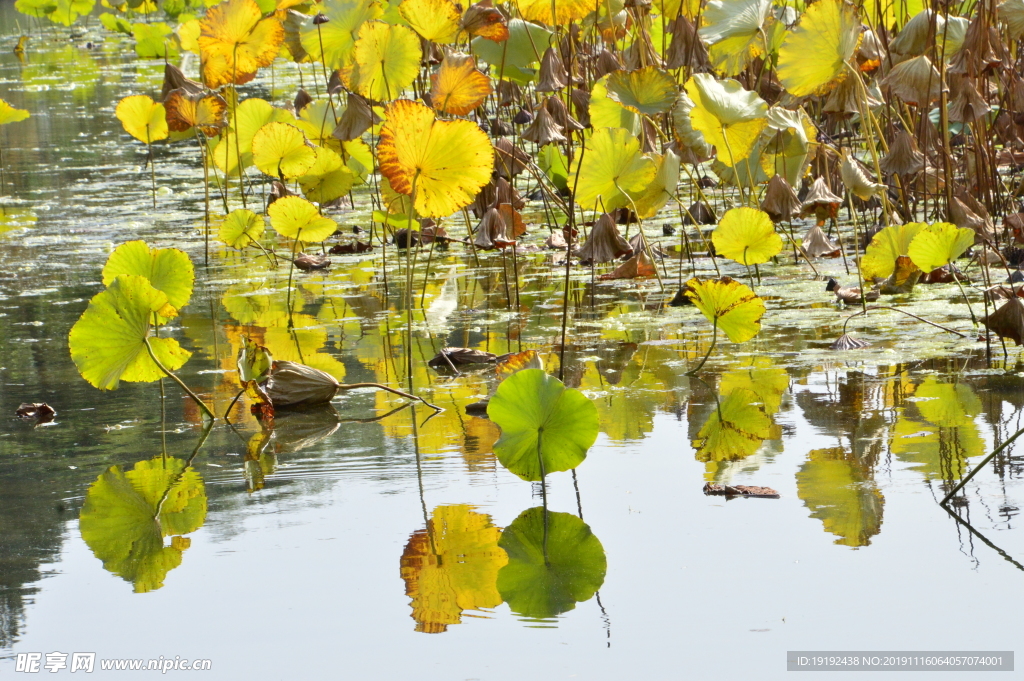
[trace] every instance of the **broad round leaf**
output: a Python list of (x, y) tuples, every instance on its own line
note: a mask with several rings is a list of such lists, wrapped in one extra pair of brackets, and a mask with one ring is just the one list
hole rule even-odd
[(310, 19), (300, 33), (301, 46), (309, 55), (312, 60), (324, 63), (328, 69), (337, 69), (352, 65), (353, 55), (357, 32), (364, 23), (382, 16), (383, 10), (380, 3), (374, 0), (329, 0), (322, 5), (322, 13), (330, 20), (326, 23), (316, 24)]
[(650, 115), (655, 115), (669, 111), (676, 102), (677, 88), (675, 79), (666, 72), (652, 66), (629, 72), (617, 71), (609, 75), (607, 82), (608, 97), (635, 113)]
[(321, 215), (316, 206), (305, 199), (295, 196), (288, 196), (277, 200), (269, 206), (267, 211), (272, 225), (277, 232), (283, 236), (306, 242), (319, 242), (325, 240), (335, 232), (337, 228), (336, 222)]
[(955, 224), (945, 223), (936, 223), (919, 232), (910, 243), (907, 254), (918, 268), (926, 273), (949, 264), (958, 258), (974, 243), (976, 234), (971, 228), (957, 228)]
[(115, 110), (116, 117), (121, 121), (125, 131), (141, 142), (148, 143), (164, 139), (168, 136), (168, 127), (164, 105), (153, 101), (148, 95), (134, 95), (123, 98), (118, 104)]
[(135, 49), (137, 55), (143, 58), (158, 59), (176, 59), (179, 55), (176, 40), (170, 39), (174, 31), (167, 23), (157, 22), (155, 23), (137, 23), (132, 25), (132, 33), (136, 41)]
[(928, 226), (924, 223), (909, 223), (901, 225), (893, 225), (885, 228), (875, 234), (865, 251), (861, 264), (862, 275), (865, 280), (882, 279), (890, 276), (896, 270), (896, 262), (899, 257), (908, 255), (911, 243), (918, 234)]
[(754, 58), (762, 55), (767, 48), (765, 44), (766, 27), (773, 7), (771, 0), (710, 0), (704, 11), (703, 19), (706, 24), (699, 32), (701, 38), (711, 45), (709, 57), (716, 69), (728, 75), (735, 75), (747, 67)]
[(27, 119), (29, 116), (28, 110), (17, 109), (4, 100), (0, 99), (0, 125), (4, 125)]
[(740, 343), (752, 339), (761, 329), (760, 321), (766, 310), (764, 303), (749, 287), (728, 277), (723, 277), (716, 280), (703, 281), (694, 277), (684, 285), (684, 294), (702, 313), (711, 322), (724, 332), (732, 343)]
[(792, 96), (801, 97), (818, 93), (828, 89), (835, 80), (845, 73), (848, 60), (854, 55), (860, 40), (860, 22), (855, 8), (840, 0), (819, 0), (809, 6), (802, 16), (796, 29), (788, 34), (779, 51), (778, 64), (778, 77)]
[(356, 175), (351, 169), (344, 165), (340, 156), (334, 150), (318, 146), (315, 150), (316, 160), (305, 174), (297, 179), (307, 199), (323, 204), (334, 200), (346, 194), (351, 188), (357, 179)]
[(379, 101), (390, 101), (396, 98), (413, 83), (418, 75), (422, 53), (418, 36), (406, 26), (393, 26), (380, 21), (366, 22), (359, 31), (354, 50), (355, 63), (350, 71), (345, 72), (347, 86), (365, 97)]
[(284, 27), (275, 14), (264, 18), (262, 10), (254, 0), (227, 0), (209, 9), (201, 22), (201, 33), (198, 39), (205, 83), (208, 87), (215, 88), (228, 84), (243, 84), (252, 80), (259, 68), (270, 65), (278, 53), (284, 38)]
[(139, 275), (145, 277), (153, 287), (167, 295), (167, 301), (175, 310), (179, 310), (189, 303), (193, 290), (194, 280), (194, 268), (187, 254), (180, 250), (173, 248), (162, 249), (150, 248), (143, 240), (135, 240), (119, 245), (109, 257), (102, 271), (103, 285), (110, 286), (119, 275)]
[[(117, 388), (121, 380), (132, 382), (149, 382), (163, 378), (164, 374), (151, 359), (145, 345), (153, 312), (169, 318), (174, 311), (168, 304), (166, 295), (152, 286), (147, 278), (139, 275), (119, 275), (106, 290), (97, 294), (72, 328), (68, 338), (71, 356), (82, 377), (95, 387), (108, 390)], [(174, 371), (181, 367), (191, 355), (172, 338), (150, 338), (149, 342), (156, 356), (169, 371)]]
[(431, 102), (434, 109), (457, 115), (465, 115), (478, 107), (492, 91), (490, 78), (476, 69), (474, 57), (466, 55), (451, 54), (446, 56), (438, 72), (431, 76)]
[(719, 81), (709, 74), (696, 74), (687, 81), (685, 88), (695, 105), (690, 112), (692, 128), (703, 134), (707, 143), (716, 147), (718, 159), (727, 166), (734, 166), (749, 156), (762, 131), (768, 124), (766, 102), (755, 93), (744, 89), (739, 82), (731, 79)]
[(227, 103), (222, 97), (216, 94), (211, 94), (196, 98), (190, 97), (181, 89), (171, 91), (164, 103), (166, 111), (166, 118), (169, 130), (177, 132), (183, 132), (197, 127), (206, 137), (215, 137), (227, 124), (226, 114), (227, 110)]
[(418, 34), (427, 41), (442, 44), (453, 43), (459, 31), (460, 11), (451, 0), (403, 0), (399, 6), (399, 13)]
[(711, 234), (716, 253), (745, 265), (761, 264), (768, 261), (782, 250), (783, 244), (781, 237), (776, 233), (770, 217), (763, 211), (747, 207), (730, 209), (722, 218), (719, 224)]
[(514, 613), (531, 618), (550, 618), (573, 609), (577, 603), (587, 601), (602, 587), (607, 570), (607, 559), (600, 541), (580, 518), (567, 513), (547, 511), (544, 507), (534, 507), (523, 512), (503, 531), (497, 545), (508, 554), (508, 562), (497, 574), (497, 589)]
[(520, 13), (525, 20), (541, 22), (550, 26), (559, 25), (582, 19), (595, 10), (595, 3), (584, 0), (519, 0), (518, 5)]
[(258, 130), (252, 140), (252, 150), (253, 162), (259, 170), (270, 176), (290, 178), (298, 177), (306, 173), (316, 159), (313, 148), (307, 145), (305, 137), (297, 127), (285, 123), (273, 122), (265, 125)]
[(386, 109), (386, 123), (382, 126), (378, 148), (380, 172), (386, 177), (395, 193), (415, 197), (415, 209), (422, 217), (445, 217), (471, 202), (482, 187), (488, 183), (493, 167), (493, 148), (485, 133), (475, 124), (466, 120), (437, 121), (432, 110), (417, 102), (398, 100)]
[(223, 130), (213, 154), (214, 163), (222, 172), (232, 172), (236, 170), (237, 156), (241, 154), (243, 167), (248, 167), (253, 164), (252, 155), (252, 140), (256, 133), (265, 125), (271, 122), (282, 122), (296, 124), (294, 117), (286, 111), (274, 107), (264, 100), (257, 98), (249, 98), (242, 102), (229, 118), (232, 128), (237, 127), (237, 152), (236, 147), (235, 130)]
[(542, 480), (541, 459), (544, 474), (568, 470), (577, 466), (585, 459), (587, 451), (595, 441), (598, 433), (598, 418), (596, 406), (578, 390), (566, 388), (562, 382), (539, 369), (527, 369), (514, 374), (503, 381), (488, 406), (488, 415), (503, 431), (494, 448), (500, 462), (513, 473), (525, 480)]
[[(623, 128), (598, 128), (585, 143), (586, 149), (582, 156), (583, 166), (579, 169), (576, 184), (576, 202), (586, 210), (592, 210), (600, 199), (605, 212), (630, 205), (629, 192), (640, 192), (652, 182), (658, 171), (656, 164), (651, 158), (641, 153), (639, 140)], [(581, 160), (578, 154), (569, 173), (575, 178)]]
[(191, 533), (202, 526), (207, 512), (207, 498), (201, 475), (178, 458), (170, 457), (157, 457), (151, 460), (138, 462), (131, 471), (123, 472), (119, 466), (113, 466), (100, 475), (87, 491), (79, 520), (79, 526), (83, 539), (107, 570), (132, 583), (138, 594), (160, 589), (167, 573), (180, 564), (183, 551), (189, 544), (173, 540), (168, 547), (164, 545), (164, 537)]
[(236, 209), (229, 214), (220, 225), (218, 237), (221, 242), (235, 249), (243, 249), (257, 242), (264, 232), (265, 227), (264, 218), (247, 209)]

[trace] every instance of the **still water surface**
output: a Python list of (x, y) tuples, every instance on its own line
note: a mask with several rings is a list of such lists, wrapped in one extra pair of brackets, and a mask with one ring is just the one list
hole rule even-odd
[[(300, 275), (288, 330), (287, 271), (216, 244), (203, 267), (201, 172), (195, 147), (182, 143), (156, 150), (157, 210), (152, 210), (144, 150), (123, 133), (112, 108), (125, 94), (159, 93), (163, 65), (124, 58), (131, 48), (96, 27), (71, 34), (34, 28), (25, 64), (10, 51), (26, 21), (5, 3), (0, 14), (0, 95), (33, 117), (2, 132), (6, 190), (0, 222), (0, 670), (9, 675), (17, 652), (95, 652), (99, 658), (207, 658), (215, 679), (693, 679), (782, 678), (787, 650), (1012, 650), (1022, 636), (1024, 540), (1017, 525), (1024, 454), (1010, 452), (969, 484), (958, 522), (936, 503), (967, 466), (1024, 424), (1024, 366), (987, 369), (982, 344), (939, 336), (890, 318), (857, 331), (873, 348), (840, 356), (827, 350), (846, 317), (801, 270), (780, 268), (759, 287), (771, 308), (761, 337), (713, 357), (701, 382), (683, 376), (708, 343), (708, 329), (690, 310), (670, 309), (656, 284), (593, 284), (585, 271), (574, 281), (572, 343), (566, 350), (566, 379), (597, 402), (603, 433), (580, 469), (548, 478), (549, 554), (565, 583), (545, 583), (540, 570), (521, 569), (542, 503), (540, 489), (503, 470), (490, 451), (499, 429), (464, 409), (494, 389), (493, 369), (447, 378), (425, 364), (445, 344), (503, 352), (534, 349), (556, 370), (562, 302), (549, 254), (521, 254), (519, 311), (510, 309), (502, 256), (435, 253), (430, 276), (420, 260), (416, 294), (427, 289), (412, 348), (403, 342), (403, 275), (374, 255), (337, 257), (330, 272)], [(103, 394), (81, 380), (67, 354), (67, 332), (100, 286), (100, 270), (112, 246), (134, 238), (187, 250), (197, 264), (197, 292), (169, 332), (195, 354), (181, 375), (224, 411), (237, 389), (233, 361), (243, 334), (262, 340), (277, 358), (308, 362), (348, 382), (403, 384), (406, 352), (413, 352), (418, 390), (446, 411), (432, 418), (423, 406), (371, 421), (403, 403), (381, 393), (354, 391), (335, 400), (335, 409), (279, 417), (272, 433), (236, 408), (234, 429), (219, 422), (204, 442), (199, 416), (173, 385), (129, 384)], [(173, 531), (155, 538), (124, 511), (122, 527), (90, 523), (87, 498), (134, 475), (170, 480), (194, 453), (193, 470), (182, 477)], [(953, 290), (915, 292), (921, 305), (968, 332), (971, 325)], [(242, 89), (281, 104), (295, 94), (295, 69), (279, 61), (274, 76)], [(771, 486), (781, 499), (727, 499), (702, 494), (704, 481)], [(20, 402), (46, 401), (59, 411), (55, 423), (34, 427), (12, 417)], [(357, 194), (356, 207), (333, 212), (340, 224), (370, 224)], [(719, 410), (740, 427), (720, 431)], [(133, 678), (133, 674), (96, 671), (97, 678)], [(841, 263), (826, 263), (822, 273), (840, 274)]]

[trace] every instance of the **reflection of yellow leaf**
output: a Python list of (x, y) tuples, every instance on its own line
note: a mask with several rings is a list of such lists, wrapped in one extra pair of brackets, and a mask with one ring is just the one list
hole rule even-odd
[(834, 543), (854, 547), (870, 545), (870, 538), (879, 533), (882, 520), (884, 499), (868, 475), (856, 461), (849, 460), (841, 448), (812, 450), (797, 475), (798, 495), (811, 512), (811, 516), (822, 521), (826, 531), (838, 536)]
[(501, 604), (502, 600), (496, 588), (497, 572), (509, 562), (505, 551), (498, 547), (500, 529), (493, 526), (489, 516), (477, 512), (468, 504), (436, 507), (426, 530), (413, 533), (401, 559), (401, 575), (406, 584), (406, 594), (411, 597), (416, 631), (427, 633), (442, 633), (448, 625), (460, 623), (463, 611), (493, 608)]
[(698, 439), (692, 445), (697, 449), (696, 456), (699, 461), (718, 461), (744, 458), (756, 452), (764, 440), (773, 436), (771, 418), (754, 404), (758, 400), (758, 396), (749, 390), (739, 388), (720, 398), (718, 408), (713, 411), (698, 434)]
[(973, 418), (982, 412), (981, 402), (970, 387), (963, 384), (941, 383), (934, 377), (927, 377), (917, 388), (915, 395), (919, 398), (930, 398), (913, 403), (926, 422), (911, 419), (905, 414), (898, 419), (892, 431), (891, 451), (899, 460), (918, 465), (918, 469), (928, 480), (956, 480), (966, 472), (968, 458), (981, 455), (986, 447)]
[(789, 376), (784, 368), (773, 366), (770, 359), (766, 357), (756, 357), (751, 360), (750, 366), (731, 370), (722, 375), (720, 383), (720, 393), (725, 396), (737, 390), (748, 390), (755, 394), (764, 406), (765, 412), (770, 415), (776, 414), (780, 407), (782, 396), (789, 387)]

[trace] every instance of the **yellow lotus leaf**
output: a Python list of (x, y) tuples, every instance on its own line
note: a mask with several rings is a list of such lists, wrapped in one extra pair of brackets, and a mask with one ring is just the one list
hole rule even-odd
[(377, 151), (380, 169), (396, 193), (413, 196), (416, 211), (423, 217), (444, 217), (469, 204), (490, 179), (494, 161), (492, 145), (486, 135), (476, 124), (466, 120), (437, 121), (432, 110), (422, 104), (407, 100), (398, 100), (385, 109), (386, 122), (382, 127)]
[(264, 232), (265, 224), (263, 217), (247, 209), (236, 209), (229, 214), (220, 225), (218, 237), (221, 242), (235, 249), (242, 249), (257, 242)]
[(808, 451), (808, 459), (796, 473), (797, 495), (804, 503), (812, 517), (822, 521), (825, 531), (836, 536), (834, 544), (854, 547), (870, 545), (871, 537), (879, 533), (882, 522), (884, 499), (871, 478), (871, 472), (860, 463), (855, 456), (847, 455), (841, 447)]
[(739, 82), (731, 79), (718, 80), (709, 74), (696, 74), (687, 81), (685, 88), (695, 105), (690, 112), (692, 128), (704, 134), (706, 142), (716, 147), (718, 160), (731, 167), (749, 156), (761, 133), (768, 124), (766, 102), (753, 92), (745, 90)]
[(639, 140), (623, 128), (598, 128), (585, 143), (585, 150), (582, 156), (582, 168), (579, 168), (581, 157), (577, 155), (570, 170), (570, 176), (575, 178), (578, 171), (578, 181), (573, 182), (576, 186), (576, 202), (586, 210), (592, 210), (600, 199), (605, 213), (617, 208), (630, 206), (629, 192), (641, 192), (653, 181), (658, 170), (654, 160), (641, 152)]
[(190, 19), (192, 20), (182, 22), (175, 31), (179, 41), (182, 50), (198, 54), (200, 51), (198, 40), (202, 30), (201, 23), (198, 19)]
[(333, 150), (321, 147), (316, 147), (315, 152), (316, 160), (303, 176), (299, 177), (298, 181), (307, 199), (320, 203), (327, 203), (341, 197), (350, 190), (356, 179), (355, 173), (343, 164), (341, 156)]
[(640, 134), (642, 127), (642, 116), (630, 110), (609, 96), (608, 83), (612, 74), (608, 74), (595, 81), (591, 93), (588, 110), (593, 128), (624, 128), (635, 136)]
[(249, 167), (253, 163), (251, 154), (252, 148), (252, 140), (258, 130), (270, 122), (295, 122), (293, 116), (286, 111), (274, 107), (264, 100), (257, 98), (248, 98), (238, 105), (237, 111), (228, 117), (232, 128), (237, 127), (237, 131), (223, 131), (213, 154), (215, 164), (222, 172), (231, 172), (235, 170), (237, 161), (237, 153), (241, 154), (243, 167)]
[(336, 116), (336, 109), (329, 100), (316, 100), (303, 107), (297, 119), (292, 123), (304, 132), (308, 140), (317, 146), (328, 147), (336, 151), (341, 148), (340, 141), (331, 135), (339, 122)]
[(134, 95), (123, 98), (118, 104), (115, 110), (116, 117), (121, 121), (125, 131), (138, 140), (147, 144), (159, 140), (165, 139), (169, 135), (165, 108), (163, 104), (155, 102), (147, 95)]
[(894, 225), (887, 227), (876, 233), (867, 247), (861, 262), (861, 270), (864, 280), (883, 279), (888, 277), (896, 270), (896, 262), (899, 257), (908, 255), (910, 244), (920, 231), (928, 226), (924, 223), (910, 223), (902, 225)]
[(773, 4), (770, 0), (709, 0), (703, 14), (704, 25), (699, 32), (700, 37), (710, 45), (709, 57), (714, 67), (727, 75), (739, 74), (755, 58), (764, 54), (767, 49), (765, 42), (767, 24), (770, 20)]
[(639, 217), (645, 219), (654, 217), (661, 208), (676, 194), (680, 171), (680, 157), (669, 148), (662, 156), (654, 156), (657, 167), (657, 173), (653, 181), (639, 194), (631, 194), (633, 201), (633, 205)]
[(733, 208), (726, 212), (712, 234), (712, 241), (717, 253), (745, 265), (752, 265), (766, 262), (779, 253), (783, 247), (782, 239), (775, 231), (771, 218), (763, 211), (747, 207)]
[(490, 78), (476, 69), (474, 57), (466, 55), (451, 54), (445, 57), (438, 72), (431, 76), (431, 103), (436, 110), (457, 115), (465, 115), (479, 106), (492, 91)]
[(252, 142), (253, 162), (259, 170), (273, 177), (293, 178), (303, 175), (315, 161), (315, 154), (313, 148), (307, 145), (305, 137), (300, 129), (285, 123), (274, 122), (264, 125), (254, 136)]
[(907, 254), (918, 268), (926, 273), (949, 264), (959, 257), (974, 243), (976, 234), (971, 228), (958, 228), (955, 224), (945, 223), (937, 223), (927, 227), (916, 235), (910, 243)]
[(487, 2), (481, 1), (468, 7), (460, 21), (460, 28), (465, 31), (471, 36), (483, 37), (494, 42), (503, 42), (509, 39), (510, 33), (506, 20), (503, 14)]
[(677, 88), (675, 79), (666, 72), (652, 66), (633, 71), (617, 71), (609, 75), (607, 83), (608, 97), (633, 112), (641, 114), (654, 115), (669, 111), (676, 102)]
[(565, 24), (582, 19), (595, 10), (596, 3), (585, 0), (519, 0), (518, 6), (522, 19), (539, 22), (552, 26)]
[(267, 209), (271, 224), (277, 232), (283, 236), (306, 242), (319, 242), (325, 240), (337, 230), (337, 223), (333, 220), (322, 216), (317, 207), (305, 199), (297, 196), (288, 196), (274, 201)]
[(798, 97), (821, 93), (826, 90), (839, 78), (845, 74), (847, 61), (854, 55), (860, 40), (860, 22), (855, 8), (840, 0), (820, 0), (810, 5), (802, 16), (798, 27), (788, 34), (779, 51), (778, 66), (778, 77), (791, 95)]
[(223, 98), (216, 94), (211, 94), (197, 98), (188, 96), (184, 90), (178, 89), (170, 92), (164, 103), (167, 123), (169, 130), (176, 132), (183, 132), (195, 128), (208, 137), (216, 136), (227, 123), (226, 117), (227, 103)]
[(378, 101), (392, 101), (414, 82), (418, 74), (422, 55), (419, 38), (411, 29), (399, 25), (393, 26), (380, 21), (368, 22), (360, 29), (354, 50), (355, 63), (350, 70), (342, 72), (346, 85), (365, 97)]
[(749, 287), (728, 277), (721, 277), (720, 279), (703, 281), (696, 278), (690, 279), (683, 288), (684, 294), (702, 313), (711, 322), (724, 332), (732, 343), (740, 343), (752, 339), (761, 329), (760, 321), (766, 310), (764, 303)]
[(220, 4), (209, 9), (201, 22), (201, 32), (198, 39), (205, 83), (208, 87), (215, 88), (228, 84), (243, 84), (252, 80), (259, 68), (270, 65), (278, 53), (284, 38), (284, 29), (280, 20), (274, 15), (264, 18), (259, 6), (254, 0), (226, 0)]
[(435, 43), (444, 44), (453, 43), (459, 30), (460, 11), (451, 0), (403, 0), (399, 6), (399, 13), (418, 34), (426, 40)]
[(28, 110), (17, 109), (4, 100), (0, 99), (0, 125), (4, 125), (27, 119), (29, 116)]
[(351, 65), (357, 32), (367, 22), (379, 18), (383, 15), (383, 9), (379, 3), (374, 0), (329, 0), (322, 5), (322, 13), (330, 20), (326, 23), (316, 24), (310, 19), (300, 34), (301, 45), (313, 61), (320, 61), (329, 69), (337, 69)]

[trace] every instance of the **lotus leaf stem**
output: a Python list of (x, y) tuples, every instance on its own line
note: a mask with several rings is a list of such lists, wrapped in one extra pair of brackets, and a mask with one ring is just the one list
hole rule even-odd
[(148, 337), (143, 339), (150, 357), (160, 370), (179, 385), (179, 387), (191, 397), (211, 421), (217, 419), (212, 411), (181, 379), (166, 368), (156, 356), (149, 341)]

